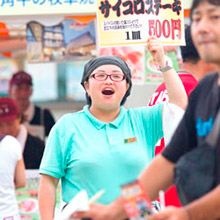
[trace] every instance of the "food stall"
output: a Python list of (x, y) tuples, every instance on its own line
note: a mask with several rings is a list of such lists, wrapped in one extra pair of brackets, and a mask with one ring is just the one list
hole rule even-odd
[[(2, 3), (0, 9), (0, 51), (3, 57), (11, 58), (16, 60), (19, 69), (24, 68), (24, 59), (26, 59), (27, 43), (27, 38), (26, 25), (28, 22), (30, 32), (37, 28), (41, 30), (45, 31), (45, 27), (53, 26), (56, 27), (65, 19), (74, 19), (83, 23), (92, 21), (96, 16), (97, 5), (95, 0), (55, 0), (48, 1), (42, 0), (30, 1), (24, 0), (11, 2), (2, 0)], [(27, 187), (16, 192), (17, 194), (19, 205), (21, 209), (21, 214), (25, 217), (31, 219), (39, 219), (37, 205), (37, 190), (39, 183), (39, 176), (37, 171), (27, 171)], [(52, 51), (49, 47), (45, 48), (44, 53), (43, 60), (41, 60), (41, 51), (39, 52), (39, 56), (33, 56), (36, 54), (29, 54), (31, 58), (35, 59), (39, 62), (51, 62), (54, 57), (59, 59), (66, 50), (68, 53), (75, 54), (79, 53), (78, 47), (74, 49), (72, 45), (77, 45), (76, 40), (78, 39), (74, 39), (70, 41), (66, 48), (60, 46), (58, 50)], [(149, 85), (152, 92), (157, 85), (157, 84), (134, 85), (132, 96), (128, 100), (127, 106), (138, 105), (146, 105), (148, 99), (145, 97), (146, 101), (140, 99), (143, 93), (149, 93)], [(124, 58), (137, 65), (141, 50), (136, 51), (132, 49), (127, 50), (119, 49), (117, 46), (117, 49), (111, 48), (107, 50), (107, 53), (117, 51), (124, 54)], [(189, 11), (191, 0), (184, 1), (184, 16), (186, 20), (189, 18)], [(90, 51), (97, 48), (88, 45), (80, 51), (84, 56)], [(54, 40), (52, 41), (62, 38), (62, 34), (58, 33), (54, 39), (54, 35), (51, 36), (51, 31), (47, 31), (47, 38)], [(91, 36), (84, 34), (82, 38), (91, 43)], [(103, 48), (100, 53), (104, 55), (106, 53)], [(60, 187), (58, 190), (58, 200), (60, 195)], [(56, 205), (60, 206), (60, 201), (58, 201)], [(35, 50), (29, 47), (30, 51), (34, 51)], [(33, 38), (34, 34), (29, 37)], [(139, 99), (139, 103), (135, 102)]]

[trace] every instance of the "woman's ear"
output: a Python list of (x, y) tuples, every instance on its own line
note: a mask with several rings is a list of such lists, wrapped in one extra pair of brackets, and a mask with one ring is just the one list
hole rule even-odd
[(130, 85), (129, 83), (126, 83), (126, 91), (129, 89)]
[(89, 88), (89, 84), (88, 81), (84, 81), (84, 87), (87, 93), (88, 93)]

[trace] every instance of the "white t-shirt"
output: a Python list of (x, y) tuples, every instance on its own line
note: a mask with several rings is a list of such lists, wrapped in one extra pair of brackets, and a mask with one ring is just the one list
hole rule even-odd
[(21, 158), (22, 157), (20, 144), (14, 137), (10, 136), (5, 136), (0, 143), (0, 196), (0, 219), (4, 218), (5, 217), (14, 216), (14, 217), (14, 219), (18, 219), (15, 216), (19, 215), (17, 201), (15, 195), (15, 189), (14, 180), (15, 168), (17, 163)]
[(164, 103), (163, 114), (163, 126), (164, 136), (165, 146), (167, 146), (171, 139), (177, 127), (183, 116), (185, 112), (184, 110), (176, 105), (171, 103), (166, 102)]

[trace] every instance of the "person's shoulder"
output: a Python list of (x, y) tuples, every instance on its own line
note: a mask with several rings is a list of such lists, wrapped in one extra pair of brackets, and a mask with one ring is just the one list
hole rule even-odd
[(209, 73), (202, 78), (199, 82), (195, 90), (196, 91), (198, 91), (198, 93), (202, 90), (205, 94), (205, 91), (209, 92), (209, 91), (212, 86), (216, 81), (218, 78), (218, 73), (216, 72), (213, 72)]
[(179, 70), (177, 71), (178, 75), (183, 82), (190, 80), (192, 80), (196, 82), (197, 82), (197, 81), (193, 74), (187, 71), (183, 70)]
[(34, 103), (34, 108), (35, 112), (42, 110), (41, 109), (41, 107), (35, 104)]
[(39, 112), (43, 111), (45, 115), (46, 114), (50, 114), (51, 116), (51, 112), (48, 108), (44, 108), (35, 104), (34, 105), (35, 112)]
[(15, 137), (8, 135), (6, 135), (2, 140), (0, 143), (0, 145), (4, 147), (13, 152), (17, 152), (17, 154), (20, 154), (21, 152), (21, 146), (19, 142)]
[[(183, 84), (191, 82), (190, 83), (198, 84), (197, 83), (197, 81), (195, 77), (189, 72), (183, 70), (179, 70), (178, 72), (177, 70), (178, 75), (180, 78)], [(166, 86), (164, 82), (160, 83), (162, 84), (159, 84), (155, 91), (156, 92), (164, 91), (166, 88)]]
[(142, 116), (140, 117), (145, 116), (143, 117), (149, 116), (149, 118), (151, 114), (155, 114), (160, 112), (161, 110), (162, 112), (162, 107), (164, 103), (162, 101), (161, 103), (153, 105), (154, 106), (146, 106), (131, 108), (127, 110), (127, 114), (133, 116)]
[(216, 72), (211, 72), (209, 73), (202, 78), (199, 83), (200, 84), (204, 84), (211, 83), (215, 82), (218, 78), (218, 73)]
[(2, 143), (8, 143), (6, 144), (16, 145), (20, 146), (20, 144), (16, 138), (12, 136), (8, 135), (7, 135), (2, 139)]
[(202, 99), (206, 97), (210, 92), (210, 90), (213, 86), (213, 85), (216, 81), (218, 78), (218, 73), (216, 72), (211, 72), (213, 73), (209, 73), (201, 79), (196, 87), (193, 91), (190, 96), (191, 101), (194, 102), (195, 105), (196, 101), (198, 98), (199, 96)]
[(45, 114), (50, 114), (51, 116), (51, 110), (47, 108), (45, 108), (43, 109)]

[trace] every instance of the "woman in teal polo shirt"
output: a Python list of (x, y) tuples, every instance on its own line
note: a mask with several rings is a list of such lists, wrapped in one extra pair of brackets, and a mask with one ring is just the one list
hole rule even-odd
[[(90, 197), (103, 188), (106, 193), (100, 198), (99, 202), (103, 204), (109, 204), (120, 195), (120, 186), (135, 179), (144, 169), (153, 158), (155, 144), (163, 135), (162, 121), (163, 113), (169, 104), (162, 104), (149, 107), (131, 109), (127, 110), (122, 106), (130, 93), (132, 84), (130, 70), (126, 63), (120, 58), (115, 56), (104, 56), (92, 59), (85, 65), (81, 83), (85, 89), (88, 104), (81, 111), (64, 115), (54, 126), (49, 136), (40, 168), (41, 178), (41, 182), (39, 192), (39, 204), (41, 220), (52, 220), (54, 216), (55, 198), (56, 187), (60, 178), (62, 185), (62, 198), (64, 202), (68, 203), (76, 194), (85, 189)], [(186, 107), (187, 97), (184, 88), (175, 70), (167, 64), (166, 58), (162, 43), (154, 37), (148, 39), (148, 48), (154, 58), (161, 67), (169, 96), (169, 102), (174, 104), (182, 108)]]

